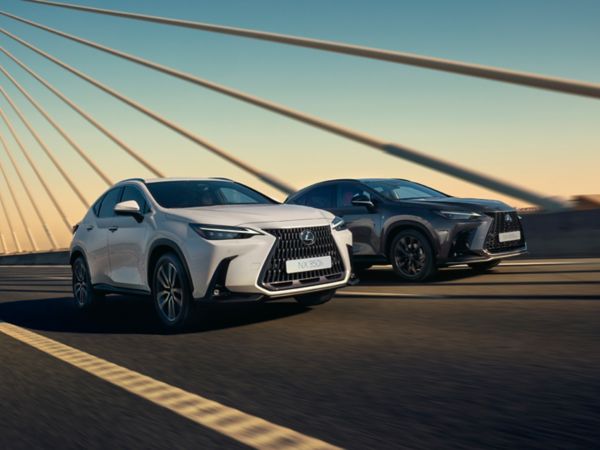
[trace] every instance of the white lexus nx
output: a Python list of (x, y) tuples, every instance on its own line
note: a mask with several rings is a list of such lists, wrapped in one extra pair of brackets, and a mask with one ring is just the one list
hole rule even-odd
[(76, 227), (70, 250), (75, 304), (79, 309), (89, 309), (107, 293), (126, 293), (151, 295), (159, 318), (167, 328), (175, 329), (184, 326), (194, 302), (216, 302), (294, 297), (300, 303), (307, 306), (320, 304), (332, 299), (336, 288), (347, 285), (351, 270), (349, 254), (353, 239), (342, 220), (325, 211), (302, 206), (280, 204), (258, 192), (238, 183), (224, 179), (129, 179), (116, 184), (99, 198)]

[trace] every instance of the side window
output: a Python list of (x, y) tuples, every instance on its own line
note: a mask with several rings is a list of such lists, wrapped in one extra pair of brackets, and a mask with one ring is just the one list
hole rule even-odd
[(132, 200), (136, 201), (140, 207), (140, 211), (144, 214), (149, 211), (149, 206), (147, 202), (145, 197), (140, 190), (133, 186), (125, 186), (122, 197), (120, 202)]
[(339, 208), (349, 208), (356, 207), (352, 203), (352, 199), (355, 195), (360, 194), (365, 194), (370, 196), (370, 193), (365, 189), (358, 183), (341, 183), (339, 187), (339, 192), (337, 202)]
[(328, 209), (335, 208), (335, 203), (337, 189), (337, 185), (329, 184), (330, 185), (319, 186), (312, 189), (307, 192), (298, 199), (297, 203), (308, 206), (321, 209)]
[(105, 197), (105, 195), (103, 195), (94, 203), (93, 208), (94, 213), (97, 217), (99, 214), (100, 208), (103, 201)]
[(98, 217), (105, 218), (114, 216), (114, 207), (120, 200), (121, 195), (123, 187), (119, 187), (109, 191), (104, 197), (99, 210)]

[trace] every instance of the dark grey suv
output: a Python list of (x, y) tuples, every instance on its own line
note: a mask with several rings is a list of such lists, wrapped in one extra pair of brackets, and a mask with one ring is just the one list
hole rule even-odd
[(430, 277), (438, 267), (461, 264), (467, 264), (475, 270), (488, 270), (498, 265), (501, 259), (524, 254), (527, 249), (520, 218), (515, 209), (499, 201), (475, 199), (455, 198), (423, 185), (403, 179), (343, 179), (322, 182), (303, 189), (287, 198), (286, 203), (310, 206), (327, 210), (342, 218), (353, 233), (353, 259), (355, 270), (365, 269), (371, 266), (391, 263), (396, 273), (405, 280), (420, 281)]

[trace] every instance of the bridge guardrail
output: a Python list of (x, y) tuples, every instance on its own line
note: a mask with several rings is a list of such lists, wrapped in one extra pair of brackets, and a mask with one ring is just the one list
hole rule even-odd
[[(530, 253), (525, 258), (600, 258), (600, 209), (585, 211), (570, 211), (546, 213), (532, 213), (523, 215), (523, 225)], [(6, 255), (0, 256), (0, 266), (5, 265), (65, 265), (69, 263), (69, 253), (65, 250), (50, 252), (41, 252)]]

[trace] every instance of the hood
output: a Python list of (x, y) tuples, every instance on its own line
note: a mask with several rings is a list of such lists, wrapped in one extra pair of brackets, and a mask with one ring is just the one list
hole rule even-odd
[(234, 226), (258, 224), (262, 223), (310, 221), (321, 220), (325, 223), (330, 223), (334, 216), (331, 213), (321, 210), (309, 207), (296, 205), (274, 204), (254, 204), (252, 205), (226, 205), (191, 208), (169, 209), (168, 213), (188, 220), (192, 223), (201, 223), (205, 224)]
[(440, 209), (447, 208), (451, 210), (468, 210), (474, 212), (488, 212), (509, 211), (514, 210), (514, 208), (501, 201), (482, 199), (447, 197), (443, 197), (439, 198), (432, 198), (413, 200), (405, 203), (410, 203), (418, 205), (423, 205), (436, 206)]

